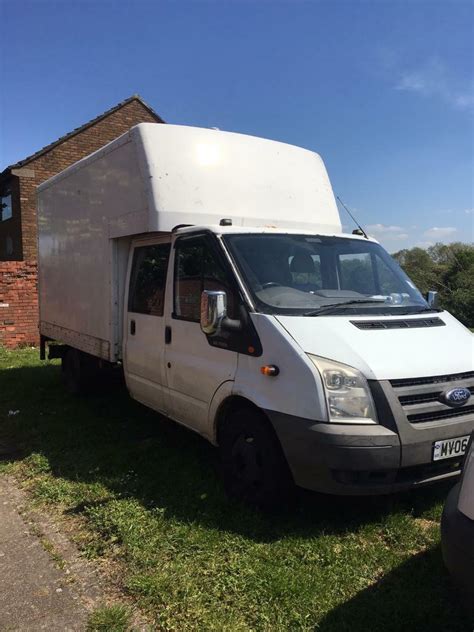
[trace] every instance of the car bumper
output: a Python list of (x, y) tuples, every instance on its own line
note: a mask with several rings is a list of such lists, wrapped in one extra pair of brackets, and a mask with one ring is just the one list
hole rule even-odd
[[(432, 463), (432, 446), (434, 441), (444, 437), (446, 431), (445, 427), (434, 428), (400, 439), (400, 433), (381, 424), (358, 425), (321, 423), (273, 411), (266, 411), (279, 439), (296, 484), (304, 488), (325, 493), (355, 495), (384, 494), (420, 486), (456, 477), (460, 474), (460, 459), (450, 459)], [(448, 431), (453, 436), (469, 434), (473, 428), (470, 421), (468, 430), (464, 424), (453, 424)], [(404, 453), (410, 456), (403, 458)]]
[(441, 523), (442, 554), (445, 564), (454, 580), (466, 597), (466, 601), (474, 614), (474, 522), (458, 510), (458, 502), (460, 487), (459, 483), (452, 489), (447, 498), (444, 508)]

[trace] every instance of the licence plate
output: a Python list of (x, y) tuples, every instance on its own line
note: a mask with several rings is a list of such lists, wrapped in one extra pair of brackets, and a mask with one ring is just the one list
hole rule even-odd
[(437, 441), (434, 443), (433, 452), (433, 461), (435, 461), (464, 455), (465, 454), (470, 437), (468, 434), (467, 436), (458, 437), (450, 439)]

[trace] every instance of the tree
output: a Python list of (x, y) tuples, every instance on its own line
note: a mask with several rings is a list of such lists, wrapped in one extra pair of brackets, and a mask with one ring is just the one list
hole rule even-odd
[(439, 292), (441, 305), (467, 326), (474, 329), (474, 245), (456, 242), (449, 245), (438, 243), (425, 250), (421, 248), (404, 249), (394, 254), (393, 256), (424, 295), (429, 290), (435, 290)]

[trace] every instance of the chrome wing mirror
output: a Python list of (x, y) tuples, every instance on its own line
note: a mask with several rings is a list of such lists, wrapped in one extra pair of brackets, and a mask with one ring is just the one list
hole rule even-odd
[(214, 291), (204, 290), (201, 295), (200, 322), (201, 330), (207, 335), (211, 335), (215, 333), (227, 315), (227, 297), (225, 291)]

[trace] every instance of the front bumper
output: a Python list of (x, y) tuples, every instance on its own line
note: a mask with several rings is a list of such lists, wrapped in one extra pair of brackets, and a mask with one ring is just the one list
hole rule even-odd
[(278, 436), (297, 485), (312, 490), (336, 494), (383, 494), (415, 487), (453, 478), (460, 474), (462, 457), (432, 462), (434, 442), (469, 435), (474, 429), (474, 406), (468, 406), (458, 409), (452, 409), (440, 400), (440, 393), (449, 388), (464, 386), (474, 390), (474, 371), (462, 374), (402, 380), (369, 381), (379, 420), (378, 424), (359, 425), (317, 422), (272, 411), (266, 411)]
[(474, 427), (474, 418), (465, 421), (419, 428), (414, 433), (394, 427), (390, 420), (387, 424), (359, 425), (322, 423), (268, 410), (266, 414), (272, 423), (281, 444), (296, 484), (304, 488), (326, 493), (356, 495), (385, 494), (452, 478), (460, 475), (461, 459), (450, 459), (432, 463), (433, 444), (436, 440), (470, 434)]

